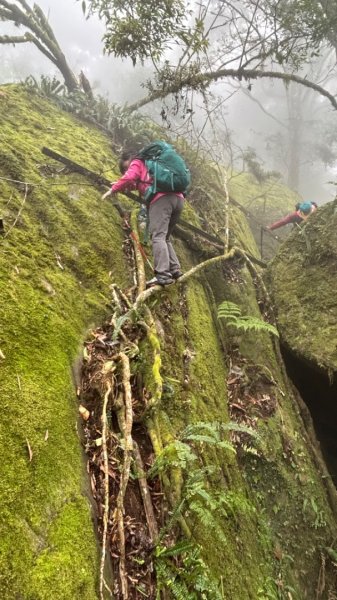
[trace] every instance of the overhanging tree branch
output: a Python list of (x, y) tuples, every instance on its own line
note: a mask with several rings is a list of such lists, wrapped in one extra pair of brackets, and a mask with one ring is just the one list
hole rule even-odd
[(178, 92), (185, 88), (190, 89), (201, 89), (220, 79), (231, 78), (242, 80), (243, 79), (248, 80), (266, 78), (278, 79), (282, 80), (286, 83), (294, 82), (312, 89), (328, 99), (334, 108), (337, 109), (337, 99), (329, 92), (321, 86), (297, 75), (275, 71), (266, 71), (251, 69), (222, 69), (215, 71), (208, 71), (195, 76), (188, 75), (172, 82), (172, 83), (160, 89), (154, 91), (144, 98), (127, 107), (128, 112), (133, 112), (154, 101)]

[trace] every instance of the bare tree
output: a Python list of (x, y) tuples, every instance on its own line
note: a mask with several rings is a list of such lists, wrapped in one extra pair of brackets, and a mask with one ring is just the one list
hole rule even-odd
[(13, 3), (6, 0), (0, 0), (0, 20), (7, 22), (12, 22), (18, 27), (23, 27), (27, 29), (22, 35), (8, 35), (0, 36), (0, 44), (12, 44), (33, 43), (59, 70), (62, 74), (67, 88), (70, 92), (79, 88), (79, 84), (75, 75), (68, 64), (66, 59), (52, 30), (46, 17), (41, 8), (35, 3), (32, 8), (25, 0), (15, 0)]

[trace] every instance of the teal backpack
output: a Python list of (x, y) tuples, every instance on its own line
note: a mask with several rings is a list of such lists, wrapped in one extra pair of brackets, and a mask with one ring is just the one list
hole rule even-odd
[(146, 165), (149, 174), (153, 181), (151, 185), (147, 190), (144, 199), (146, 203), (149, 203), (155, 194), (159, 192), (186, 192), (191, 180), (190, 173), (183, 159), (170, 144), (162, 141), (156, 141), (143, 148), (135, 157), (144, 161)]

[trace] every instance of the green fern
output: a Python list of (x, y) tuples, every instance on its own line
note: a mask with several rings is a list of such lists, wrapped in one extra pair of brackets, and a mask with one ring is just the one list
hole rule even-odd
[[(159, 535), (159, 543), (155, 551), (155, 560), (157, 576), (158, 598), (161, 590), (168, 590), (173, 599), (196, 600), (200, 599), (209, 600), (224, 598), (218, 588), (209, 578), (208, 571), (200, 556), (200, 549), (188, 541), (180, 541), (175, 546), (167, 547), (162, 543), (166, 535), (182, 517), (187, 518), (190, 523), (195, 523), (221, 544), (227, 544), (227, 539), (218, 526), (218, 519), (214, 519), (214, 514), (223, 519), (252, 510), (251, 504), (240, 495), (227, 492), (212, 490), (208, 477), (218, 472), (218, 467), (214, 465), (203, 466), (196, 450), (196, 445), (205, 444), (236, 452), (231, 443), (223, 438), (228, 431), (233, 430), (247, 433), (257, 438), (256, 433), (249, 428), (232, 422), (227, 423), (213, 422), (197, 422), (186, 427), (181, 433), (178, 439), (166, 446), (156, 460), (150, 471), (150, 476), (157, 475), (173, 467), (181, 469), (184, 481), (180, 498), (171, 512)], [(183, 566), (179, 567), (181, 561)]]
[(228, 325), (240, 330), (247, 331), (263, 331), (279, 337), (279, 334), (277, 328), (263, 320), (253, 316), (243, 316), (240, 308), (236, 303), (225, 301), (218, 306), (218, 319), (225, 319)]
[(162, 591), (169, 591), (171, 597), (175, 600), (223, 600), (223, 596), (217, 585), (209, 578), (209, 570), (201, 557), (201, 549), (199, 545), (190, 542), (188, 546), (183, 542), (179, 542), (174, 546), (167, 549), (162, 549), (155, 561), (155, 565), (157, 577), (157, 599), (160, 599)]
[(156, 459), (148, 473), (149, 477), (153, 477), (170, 468), (179, 468), (184, 471), (194, 462), (197, 460), (197, 456), (188, 444), (184, 443), (179, 440), (175, 440), (175, 441), (167, 445)]

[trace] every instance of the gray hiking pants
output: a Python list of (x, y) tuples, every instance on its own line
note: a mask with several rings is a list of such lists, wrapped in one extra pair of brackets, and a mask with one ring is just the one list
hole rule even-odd
[(161, 197), (149, 206), (149, 231), (151, 235), (155, 274), (164, 279), (171, 278), (171, 274), (180, 271), (180, 264), (169, 238), (172, 231), (178, 220), (183, 208), (184, 200), (174, 194), (168, 194)]

